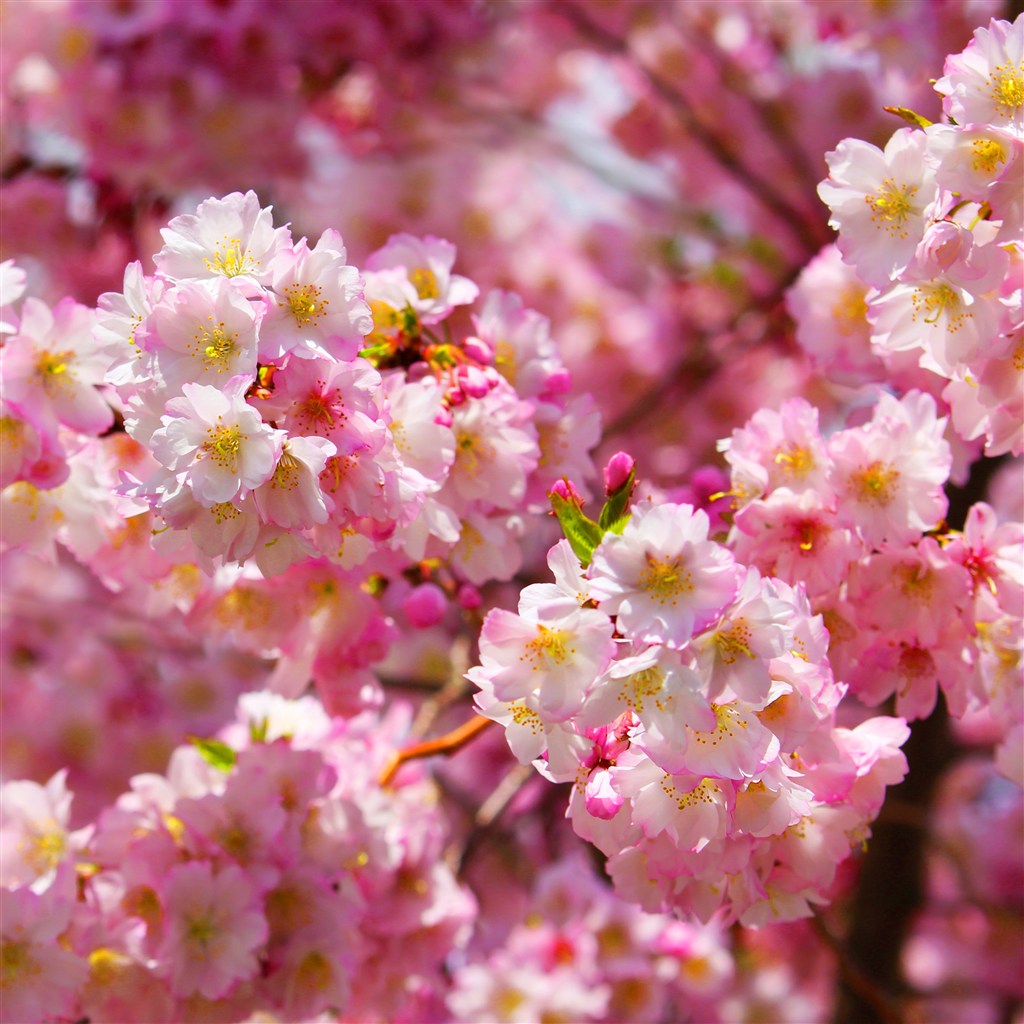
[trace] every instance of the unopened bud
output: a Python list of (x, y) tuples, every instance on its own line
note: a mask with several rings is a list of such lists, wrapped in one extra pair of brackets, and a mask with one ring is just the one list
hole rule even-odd
[(620, 451), (611, 456), (604, 470), (605, 494), (610, 495), (622, 489), (627, 483), (635, 465), (635, 461), (632, 456), (625, 452)]
[(572, 483), (566, 478), (562, 478), (554, 482), (550, 489), (549, 494), (556, 495), (566, 501), (581, 509), (584, 503), (583, 499), (576, 490)]

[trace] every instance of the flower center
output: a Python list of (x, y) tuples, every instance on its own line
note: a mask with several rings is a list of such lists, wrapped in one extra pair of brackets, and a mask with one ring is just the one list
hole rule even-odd
[(4, 941), (0, 948), (0, 991), (23, 978), (35, 975), (40, 973), (40, 965), (30, 954), (30, 944), (26, 941), (16, 942)]
[(200, 328), (194, 336), (196, 350), (201, 353), (203, 364), (205, 370), (214, 370), (219, 374), (229, 369), (232, 357), (236, 349), (236, 335), (226, 331), (224, 321), (210, 328)]
[(840, 333), (847, 336), (855, 334), (864, 330), (868, 308), (865, 298), (864, 290), (855, 286), (851, 286), (843, 291), (831, 311), (836, 327)]
[(1001, 109), (997, 112), (1004, 117), (1011, 117), (1024, 103), (1024, 62), (1017, 68), (1013, 68), (1008, 64), (996, 66), (992, 82), (992, 92), (997, 105)]
[(70, 372), (70, 365), (74, 354), (70, 349), (62, 352), (45, 351), (39, 354), (36, 364), (36, 372), (47, 395), (52, 397), (61, 391), (69, 388), (73, 379)]
[(976, 139), (972, 144), (974, 154), (973, 166), (976, 171), (982, 171), (990, 175), (996, 173), (997, 165), (1005, 162), (1007, 158), (1006, 150), (998, 140), (987, 138)]
[(806, 477), (810, 470), (814, 468), (814, 459), (809, 450), (803, 447), (793, 446), (779, 450), (775, 455), (774, 460), (786, 477), (793, 479), (802, 479)]
[(948, 284), (943, 283), (935, 286), (923, 286), (914, 289), (911, 299), (914, 310), (912, 320), (916, 322), (920, 313), (924, 313), (923, 324), (936, 325), (940, 318), (945, 316), (947, 320), (946, 328), (953, 334), (957, 331), (965, 319), (973, 315), (964, 309), (961, 298), (954, 288)]
[(288, 308), (292, 315), (298, 327), (305, 327), (313, 323), (314, 325), (325, 315), (329, 300), (321, 298), (322, 291), (318, 286), (310, 284), (304, 285), (294, 284), (285, 288), (284, 293), (288, 303), (280, 302), (279, 306)]
[(854, 474), (852, 480), (857, 497), (864, 502), (882, 507), (886, 506), (893, 500), (895, 488), (900, 475), (899, 471), (884, 463), (877, 461), (872, 463), (866, 468)]
[(415, 268), (409, 274), (409, 279), (416, 291), (419, 298), (423, 300), (430, 300), (438, 298), (440, 293), (436, 277), (432, 270), (428, 268)]
[(212, 257), (204, 259), (204, 263), (208, 271), (232, 277), (251, 272), (258, 266), (259, 261), (253, 259), (243, 247), (240, 239), (224, 236), (220, 245), (214, 249)]
[(684, 568), (684, 560), (680, 557), (673, 559), (660, 559), (648, 554), (646, 556), (647, 566), (641, 575), (639, 583), (640, 589), (651, 596), (654, 601), (660, 604), (676, 604), (678, 596), (693, 590), (692, 574)]
[(744, 620), (740, 619), (735, 622), (730, 630), (715, 633), (714, 640), (722, 660), (725, 664), (733, 665), (739, 655), (744, 655), (752, 660), (755, 656), (750, 647), (751, 635), (750, 629)]
[(907, 219), (913, 212), (911, 201), (919, 187), (903, 184), (899, 185), (891, 178), (886, 178), (874, 196), (865, 196), (865, 200), (872, 210), (871, 221), (884, 228), (891, 237), (907, 238), (908, 232), (904, 226)]
[(537, 625), (537, 631), (538, 635), (526, 644), (526, 653), (522, 659), (532, 661), (535, 672), (546, 662), (553, 662), (560, 665), (565, 663), (575, 651), (575, 647), (569, 646), (571, 637), (568, 631), (551, 629), (543, 625)]
[(233, 473), (237, 472), (241, 446), (245, 436), (238, 427), (217, 426), (209, 428), (207, 432), (208, 439), (202, 446), (202, 451), (211, 458), (220, 467)]

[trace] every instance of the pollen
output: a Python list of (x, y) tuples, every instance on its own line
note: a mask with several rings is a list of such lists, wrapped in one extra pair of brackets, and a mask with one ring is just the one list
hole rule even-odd
[(63, 830), (55, 820), (51, 819), (44, 823), (41, 829), (33, 832), (19, 848), (22, 853), (37, 875), (43, 875), (55, 868), (64, 857), (67, 847), (66, 836)]
[(375, 328), (379, 331), (393, 330), (402, 326), (402, 319), (400, 311), (380, 300), (370, 300), (369, 303)]
[(198, 329), (193, 336), (193, 351), (201, 356), (204, 370), (220, 373), (230, 369), (232, 358), (237, 349), (236, 340), (237, 336), (225, 330), (224, 321), (215, 325)]
[(437, 299), (440, 293), (436, 276), (433, 271), (428, 268), (415, 268), (409, 274), (409, 279), (421, 300), (430, 300)]
[(718, 747), (725, 739), (733, 738), (736, 729), (745, 729), (748, 724), (739, 719), (737, 712), (733, 706), (712, 704), (711, 706), (716, 718), (716, 726), (714, 731), (708, 732), (694, 730), (690, 733), (692, 740), (702, 746)]
[(209, 272), (223, 275), (227, 277), (233, 277), (253, 272), (259, 265), (259, 261), (252, 258), (249, 254), (247, 248), (243, 248), (241, 239), (224, 236), (219, 244), (213, 251), (212, 257), (204, 259), (204, 264)]
[(1007, 153), (1003, 145), (997, 140), (989, 138), (979, 138), (972, 143), (972, 149), (974, 153), (973, 166), (975, 170), (991, 175), (995, 174), (998, 165), (1007, 162)]
[(516, 375), (516, 352), (514, 346), (506, 340), (500, 339), (494, 347), (494, 366), (501, 375), (514, 384)]
[(646, 593), (658, 604), (676, 606), (679, 596), (693, 591), (694, 587), (691, 573), (685, 569), (684, 559), (680, 556), (673, 559), (660, 559), (648, 553), (646, 557), (647, 566), (642, 573), (639, 582), (639, 588)]
[(210, 458), (221, 468), (233, 473), (237, 473), (242, 444), (246, 437), (237, 426), (229, 427), (221, 425), (209, 428), (207, 432), (208, 441), (204, 442), (201, 448), (202, 455)]
[(664, 684), (664, 674), (656, 665), (642, 670), (626, 678), (623, 683), (618, 700), (628, 702), (639, 715), (644, 713), (646, 699), (654, 697), (662, 691)]
[(492, 463), (496, 455), (494, 447), (478, 435), (467, 432), (458, 432), (456, 436), (456, 455), (455, 459), (458, 470), (473, 479), (478, 475), (482, 468)]
[(301, 471), (301, 462), (285, 449), (280, 457), (271, 481), (271, 488), (275, 490), (292, 491), (299, 486)]
[(866, 293), (863, 289), (856, 286), (852, 286), (843, 290), (832, 307), (831, 312), (832, 318), (838, 332), (846, 337), (864, 331), (868, 309), (866, 299)]
[(333, 972), (330, 961), (321, 953), (315, 950), (306, 954), (300, 962), (296, 970), (295, 982), (302, 989), (311, 989), (317, 991), (324, 991), (330, 984), (333, 977)]
[(294, 417), (305, 433), (312, 433), (327, 437), (327, 432), (343, 425), (347, 418), (344, 410), (344, 403), (337, 389), (325, 393), (322, 389), (326, 386), (324, 381), (317, 381), (317, 390), (311, 391), (306, 398), (296, 409)]
[(74, 380), (71, 370), (71, 365), (74, 353), (70, 350), (60, 352), (44, 351), (38, 355), (36, 363), (36, 373), (41, 382), (44, 390), (49, 397), (54, 397), (61, 392), (69, 390)]
[(992, 93), (997, 107), (999, 116), (1008, 118), (1014, 116), (1019, 109), (1024, 105), (1024, 61), (1016, 68), (1008, 64), (998, 65), (992, 78)]
[(944, 283), (937, 285), (916, 287), (913, 291), (911, 298), (913, 308), (912, 321), (916, 322), (923, 317), (922, 322), (934, 326), (944, 317), (947, 330), (951, 333), (958, 331), (965, 320), (971, 318), (974, 314), (964, 309), (961, 297), (951, 285)]
[(41, 970), (39, 963), (31, 956), (29, 942), (25, 941), (17, 942), (6, 940), (0, 946), (0, 991), (24, 978), (39, 974)]
[(526, 651), (521, 660), (532, 661), (534, 672), (552, 663), (559, 665), (565, 664), (577, 650), (571, 643), (571, 634), (564, 630), (555, 630), (540, 624), (537, 627), (537, 636), (526, 644)]
[(751, 630), (744, 619), (738, 619), (729, 631), (719, 631), (713, 637), (723, 663), (730, 665), (734, 664), (740, 655), (753, 659), (755, 656), (750, 647), (751, 637)]
[(130, 963), (130, 958), (105, 947), (99, 947), (89, 954), (88, 960), (91, 971), (91, 982), (100, 985), (109, 985), (116, 981)]
[(318, 286), (310, 284), (304, 285), (294, 284), (283, 289), (287, 301), (278, 303), (280, 307), (287, 308), (295, 320), (297, 327), (306, 327), (311, 324), (315, 325), (326, 314), (330, 299), (322, 299), (322, 291)]
[(513, 723), (518, 726), (528, 728), (533, 735), (538, 735), (542, 730), (542, 725), (540, 717), (536, 712), (522, 704), (518, 704), (510, 707), (510, 711)]
[(877, 460), (864, 469), (854, 473), (851, 478), (852, 488), (857, 499), (863, 503), (876, 505), (882, 507), (889, 505), (894, 498), (900, 472), (887, 464)]
[(912, 199), (918, 190), (918, 186), (897, 183), (891, 178), (886, 178), (875, 195), (865, 197), (865, 201), (872, 210), (871, 221), (883, 229), (893, 238), (907, 238), (908, 231), (905, 225), (907, 220), (913, 213)]
[(790, 479), (803, 480), (816, 465), (812, 454), (808, 449), (800, 446), (791, 446), (775, 452), (774, 463), (779, 467), (784, 476)]
[(665, 774), (661, 782), (662, 791), (672, 800), (676, 803), (677, 810), (682, 811), (689, 807), (693, 807), (702, 803), (712, 804), (714, 800), (707, 779), (702, 780), (691, 792), (682, 792), (678, 790), (672, 781), (672, 776)]

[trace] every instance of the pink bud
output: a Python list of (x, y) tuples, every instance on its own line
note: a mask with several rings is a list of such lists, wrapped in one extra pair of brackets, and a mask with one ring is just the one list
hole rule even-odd
[(463, 350), (468, 357), (478, 363), (483, 364), (489, 364), (493, 358), (493, 353), (490, 347), (486, 343), (476, 336), (470, 336), (463, 341)]
[(459, 385), (465, 394), (473, 398), (482, 398), (490, 391), (492, 386), (486, 375), (478, 368), (470, 366), (462, 366), (459, 371)]
[(480, 607), (482, 603), (482, 598), (479, 591), (469, 583), (462, 585), (457, 594), (457, 599), (458, 603), (463, 609), (470, 610), (474, 610)]
[(572, 483), (564, 477), (554, 482), (548, 493), (559, 496), (564, 500), (573, 503), (577, 508), (582, 508), (584, 503), (583, 499), (576, 490)]
[(610, 772), (605, 768), (597, 768), (591, 774), (586, 784), (585, 797), (586, 809), (591, 815), (600, 819), (607, 820), (614, 817), (623, 803), (623, 796), (614, 789)]
[(563, 368), (550, 374), (545, 381), (544, 394), (549, 396), (565, 394), (571, 391), (572, 385), (571, 375), (569, 371)]
[(626, 484), (635, 465), (634, 459), (626, 452), (620, 451), (611, 456), (604, 470), (604, 477), (606, 494), (610, 495), (622, 489)]
[(435, 625), (443, 618), (448, 603), (444, 591), (436, 584), (427, 582), (415, 587), (403, 600), (402, 607), (411, 625), (421, 629)]

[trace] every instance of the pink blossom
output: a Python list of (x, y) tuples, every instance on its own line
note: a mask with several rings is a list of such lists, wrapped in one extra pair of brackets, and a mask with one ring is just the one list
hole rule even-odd
[(71, 922), (75, 907), (73, 897), (73, 875), (69, 872), (65, 883), (58, 884), (39, 894), (28, 888), (0, 889), (0, 955), (3, 965), (2, 1000), (0, 1004), (0, 1019), (7, 1024), (73, 1015), (77, 993), (88, 978), (87, 962), (65, 947), (60, 940)]
[(259, 966), (255, 951), (267, 938), (267, 922), (260, 910), (259, 893), (250, 883), (241, 869), (231, 864), (215, 872), (207, 861), (193, 861), (170, 869), (162, 892), (165, 917), (164, 937), (159, 951), (160, 973), (167, 979), (174, 994), (180, 996), (199, 994), (208, 999), (218, 999), (230, 993), (238, 982), (255, 976)]
[(434, 324), (445, 318), (455, 306), (472, 303), (478, 295), (478, 287), (467, 278), (451, 273), (457, 251), (450, 242), (431, 236), (420, 238), (407, 234), (398, 234), (391, 237), (383, 247), (370, 255), (365, 262), (367, 270), (374, 272), (401, 268), (412, 287), (414, 296), (410, 303), (423, 323)]
[(221, 199), (209, 199), (200, 204), (195, 215), (183, 215), (173, 218), (167, 228), (160, 229), (165, 244), (154, 259), (158, 268), (166, 277), (179, 279), (226, 277), (241, 277), (265, 282), (269, 275), (271, 259), (290, 242), (288, 228), (274, 228), (270, 206), (261, 209), (256, 193), (250, 191), (244, 194), (235, 192)]
[(253, 383), (256, 375), (258, 334), (260, 310), (247, 300), (243, 286), (232, 279), (219, 276), (208, 280), (184, 281), (166, 291), (136, 331), (137, 343), (147, 351), (153, 353), (159, 374), (168, 388), (177, 393), (187, 382), (222, 386), (232, 377), (243, 376)]
[(284, 433), (263, 423), (259, 414), (244, 401), (251, 380), (243, 376), (231, 378), (221, 390), (212, 386), (192, 383), (183, 385), (184, 397), (172, 399), (166, 404), (167, 412), (162, 418), (163, 426), (153, 434), (152, 444), (154, 454), (171, 472), (184, 473), (187, 484), (199, 502), (208, 507), (230, 501), (242, 492), (254, 489), (271, 478), (283, 445)]
[(485, 682), (499, 700), (508, 702), (521, 699), (554, 721), (564, 720), (579, 710), (587, 693), (610, 660), (613, 652), (612, 627), (606, 615), (594, 610), (579, 608), (558, 616), (541, 615), (535, 607), (526, 607), (517, 615), (498, 609), (492, 610), (485, 620), (480, 639), (480, 667), (470, 670), (469, 678), (480, 684)]
[(4, 342), (1, 380), (5, 398), (11, 403), (45, 409), (64, 425), (87, 434), (101, 434), (113, 421), (113, 412), (95, 386), (103, 381), (105, 373), (112, 360), (110, 354), (92, 339), (94, 312), (68, 298), (61, 301), (52, 310), (34, 295), (24, 299), (18, 330)]
[(830, 225), (840, 232), (837, 243), (845, 260), (855, 266), (860, 277), (869, 284), (881, 287), (908, 265), (924, 232), (929, 209), (937, 197), (934, 172), (926, 158), (927, 136), (922, 132), (908, 127), (894, 132), (883, 151), (868, 143), (855, 139), (845, 139), (827, 157), (830, 174), (818, 187), (819, 196), (831, 209)]
[(602, 611), (617, 616), (618, 628), (633, 639), (679, 647), (715, 620), (734, 597), (739, 587), (739, 571), (727, 549), (707, 539), (709, 523), (706, 513), (686, 505), (639, 504), (621, 535), (608, 533), (595, 550), (589, 573), (591, 594)]
[(340, 236), (336, 231), (326, 231), (311, 250), (303, 238), (291, 248), (279, 251), (269, 267), (270, 289), (267, 299), (267, 311), (260, 333), (260, 361), (266, 363), (276, 363), (293, 350), (297, 356), (328, 356), (341, 360), (351, 360), (357, 353), (364, 335), (369, 334), (373, 326), (370, 311), (362, 296), (362, 280), (356, 267), (346, 264), (346, 252)]
[(948, 443), (941, 437), (947, 420), (937, 417), (934, 400), (927, 394), (912, 391), (901, 400), (882, 394), (870, 425), (840, 432), (829, 438), (829, 452), (833, 459), (832, 484), (837, 493), (840, 522), (856, 528), (869, 543), (877, 545), (886, 539), (896, 544), (912, 541), (941, 521), (947, 502), (941, 487), (947, 478), (952, 459)]
[(943, 76), (935, 84), (935, 88), (943, 97), (943, 110), (959, 124), (992, 124), (1009, 129), (1019, 135), (1023, 135), (1022, 106), (1024, 102), (1024, 16), (1019, 15), (1013, 23), (992, 19), (987, 28), (977, 28), (971, 41), (962, 53), (947, 57)]

